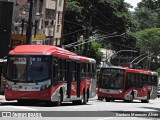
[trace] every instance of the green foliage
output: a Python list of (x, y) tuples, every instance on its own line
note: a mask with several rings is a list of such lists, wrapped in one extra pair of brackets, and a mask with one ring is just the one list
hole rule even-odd
[(134, 14), (135, 18), (138, 22), (139, 23), (137, 27), (139, 28), (136, 30), (143, 30), (147, 28), (160, 27), (160, 2), (159, 0), (153, 0), (155, 1), (149, 0), (141, 0), (143, 1), (139, 3)]
[(148, 28), (150, 29), (146, 29), (135, 33), (135, 35), (137, 39), (137, 44), (143, 53), (144, 52), (149, 51), (155, 54), (156, 56), (160, 54), (160, 28)]
[[(158, 68), (156, 72), (157, 72), (159, 77), (160, 77), (160, 68)], [(160, 83), (159, 82), (159, 84), (160, 84)]]
[[(86, 36), (86, 31), (89, 21), (91, 15), (92, 17), (91, 31), (90, 35), (94, 35), (95, 30), (99, 32), (97, 34), (103, 35), (110, 34), (116, 32), (119, 34), (125, 33), (129, 26), (133, 26), (131, 15), (128, 9), (131, 6), (123, 1), (125, 0), (78, 0), (80, 1), (74, 0), (67, 0), (66, 11), (65, 17), (63, 39), (64, 43), (62, 44), (67, 44), (72, 43), (77, 41), (81, 34), (82, 35)], [(124, 35), (123, 38), (121, 37), (112, 38), (108, 39), (104, 39), (102, 43), (108, 44), (108, 40), (116, 42), (127, 45), (127, 42), (124, 43), (124, 39), (128, 39)], [(121, 48), (122, 50), (123, 48), (118, 45), (117, 47), (117, 44), (112, 44), (113, 48), (117, 50)], [(70, 21), (70, 23), (68, 22), (66, 21)]]
[(67, 0), (66, 3), (66, 10), (69, 11), (73, 11), (77, 13), (81, 13), (82, 9), (82, 8), (79, 3), (79, 2), (71, 0)]
[(103, 54), (100, 50), (101, 45), (95, 42), (92, 42), (91, 48), (89, 52), (88, 50), (88, 55), (87, 56), (95, 59), (97, 63), (97, 65), (101, 63), (99, 62), (101, 62), (103, 58)]

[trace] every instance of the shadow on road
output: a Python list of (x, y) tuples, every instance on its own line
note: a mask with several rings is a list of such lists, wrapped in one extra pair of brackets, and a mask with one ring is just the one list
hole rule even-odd
[(115, 100), (107, 101), (107, 102), (104, 100), (96, 100), (96, 102), (102, 102), (111, 103), (109, 102), (114, 103), (112, 102), (117, 103), (141, 103), (141, 101), (137, 101), (129, 102), (121, 100)]
[[(0, 102), (0, 106), (27, 106), (42, 107), (58, 107), (73, 106), (81, 106), (83, 105), (78, 105), (74, 104), (71, 102), (69, 102), (61, 103), (61, 106), (57, 106), (57, 105), (53, 103), (54, 104), (47, 104), (44, 102), (31, 102), (27, 101), (27, 102), (22, 104), (18, 104), (18, 102), (14, 101), (16, 102)], [(86, 105), (92, 105), (88, 103), (87, 103)]]

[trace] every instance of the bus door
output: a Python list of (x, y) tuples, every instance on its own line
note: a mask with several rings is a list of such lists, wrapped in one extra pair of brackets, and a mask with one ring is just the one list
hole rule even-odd
[(72, 75), (72, 69), (71, 64), (72, 66), (71, 62), (72, 63), (71, 61), (66, 61), (67, 63), (67, 76), (66, 74), (67, 78), (67, 95), (69, 99), (71, 95), (71, 89)]
[(0, 1), (0, 58), (2, 58), (8, 55), (8, 53), (10, 49), (11, 32), (12, 19), (13, 7), (13, 2), (8, 2)]
[(127, 91), (129, 89), (133, 91), (134, 90), (138, 91), (136, 92), (136, 96), (133, 97), (141, 97), (142, 95), (142, 75), (140, 74), (131, 73), (127, 73), (126, 80), (126, 85), (125, 86)]
[(80, 89), (81, 75), (81, 63), (78, 63), (77, 61), (77, 69), (76, 70), (77, 74), (76, 78), (77, 82), (77, 97), (80, 97)]

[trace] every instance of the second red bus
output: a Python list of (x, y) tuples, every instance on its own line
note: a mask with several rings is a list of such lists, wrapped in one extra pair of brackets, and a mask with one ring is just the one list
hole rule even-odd
[(132, 69), (125, 67), (103, 67), (102, 69), (101, 67), (100, 74), (98, 80), (98, 99), (100, 100), (105, 99), (106, 101), (115, 100), (123, 100), (126, 102), (131, 102), (134, 100), (141, 100), (141, 102), (146, 103), (148, 103), (150, 99), (155, 99), (157, 96), (157, 88), (158, 74), (155, 72), (143, 70), (136, 69)]

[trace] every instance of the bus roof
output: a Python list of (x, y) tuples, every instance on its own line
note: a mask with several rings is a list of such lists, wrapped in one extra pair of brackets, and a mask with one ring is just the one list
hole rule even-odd
[(77, 60), (85, 62), (97, 63), (96, 62), (94, 59), (81, 56), (79, 56), (76, 54), (67, 50), (54, 46), (46, 45), (20, 45), (22, 46), (17, 46), (12, 50), (8, 53), (11, 55), (22, 55), (26, 54), (27, 55), (29, 54), (36, 55), (34, 54), (39, 55), (51, 55), (63, 58)]
[(156, 72), (151, 71), (147, 70), (137, 69), (133, 69), (128, 67), (116, 66), (109, 66), (105, 67), (102, 67), (102, 69), (109, 68), (122, 69), (127, 71), (125, 72), (139, 73), (153, 75), (158, 75), (158, 73)]

